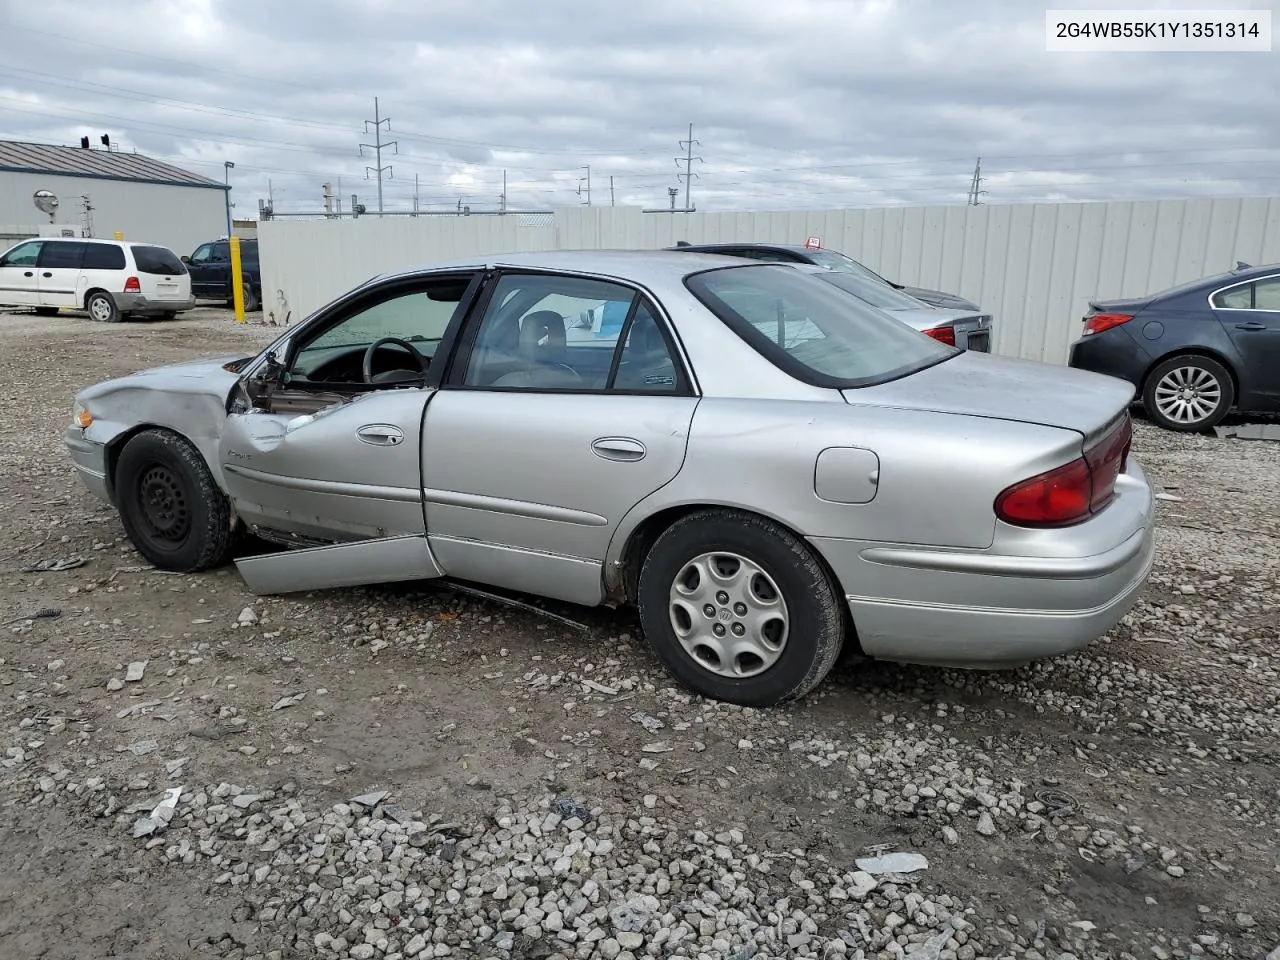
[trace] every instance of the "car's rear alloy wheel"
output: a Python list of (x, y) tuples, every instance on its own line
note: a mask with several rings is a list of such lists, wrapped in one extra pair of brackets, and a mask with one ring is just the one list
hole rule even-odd
[(117, 501), (124, 528), (132, 543), (148, 561), (161, 569), (191, 573), (221, 564), (229, 556), (232, 540), (230, 506), (197, 449), (182, 437), (164, 430), (145, 430), (128, 440), (119, 458), (115, 478)]
[(1230, 374), (1220, 363), (1208, 357), (1197, 355), (1184, 355), (1171, 358), (1158, 365), (1147, 378), (1143, 394), (1144, 407), (1148, 415), (1163, 428), (1180, 431), (1196, 431), (1212, 427), (1226, 416), (1234, 402), (1234, 388)]
[(101, 292), (95, 292), (88, 297), (85, 304), (85, 308), (91, 319), (100, 322), (118, 322), (121, 317), (120, 312), (113, 298), (108, 294)]
[(637, 598), (646, 639), (673, 675), (692, 690), (715, 699), (751, 706), (769, 706), (804, 695), (818, 685), (830, 670), (842, 646), (845, 624), (840, 595), (824, 568), (803, 541), (778, 524), (759, 516), (718, 508), (697, 511), (676, 522), (660, 536), (644, 561)]

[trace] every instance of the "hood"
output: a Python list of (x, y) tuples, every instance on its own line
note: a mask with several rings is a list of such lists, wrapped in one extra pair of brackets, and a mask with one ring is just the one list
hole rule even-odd
[(240, 356), (229, 355), (222, 357), (186, 361), (143, 370), (126, 376), (100, 382), (85, 388), (76, 395), (78, 400), (93, 400), (123, 391), (140, 389), (152, 391), (168, 391), (180, 393), (213, 393), (225, 396), (240, 376), (224, 369), (224, 365), (244, 358)]
[(975, 312), (980, 312), (981, 308), (976, 304), (957, 295), (929, 289), (907, 286), (899, 288), (906, 294), (931, 305), (948, 309)]
[(915, 374), (885, 384), (841, 391), (850, 404), (869, 404), (1029, 423), (1072, 430), (1090, 439), (1102, 433), (1127, 408), (1135, 393), (1133, 385), (1115, 378), (1066, 367), (967, 351)]

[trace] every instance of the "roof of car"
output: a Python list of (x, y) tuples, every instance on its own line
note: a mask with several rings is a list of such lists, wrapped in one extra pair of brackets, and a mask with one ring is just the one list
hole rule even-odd
[(224, 184), (146, 156), (118, 151), (0, 140), (0, 170), (109, 180), (143, 182), (227, 190)]
[(414, 270), (401, 271), (396, 275), (407, 275), (423, 271), (463, 267), (507, 266), (581, 272), (620, 277), (643, 282), (647, 279), (658, 281), (679, 280), (693, 273), (718, 267), (779, 266), (775, 264), (756, 263), (747, 264), (740, 258), (703, 253), (677, 253), (672, 251), (645, 249), (635, 250), (605, 249), (601, 250), (563, 250), (509, 253), (433, 262)]
[(750, 248), (764, 250), (779, 250), (806, 255), (812, 252), (812, 248), (808, 248), (801, 244), (793, 244), (747, 241), (740, 242), (688, 243), (682, 246), (679, 245), (665, 249), (695, 252), (722, 249), (735, 249)]

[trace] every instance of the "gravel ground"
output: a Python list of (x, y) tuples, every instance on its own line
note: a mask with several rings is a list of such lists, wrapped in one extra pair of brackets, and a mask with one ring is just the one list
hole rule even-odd
[[(252, 349), (278, 331), (204, 308), (173, 322), (100, 326), (79, 318), (0, 317), (3, 354), (1, 619), (18, 618), (0, 634), (0, 956), (7, 958), (595, 958), (1114, 958), (1280, 957), (1280, 606), (1280, 445), (1169, 434), (1139, 423), (1135, 448), (1162, 493), (1157, 567), (1143, 599), (1121, 625), (1087, 652), (1015, 671), (982, 674), (845, 661), (813, 697), (783, 709), (758, 711), (702, 701), (674, 688), (642, 643), (632, 614), (548, 606), (586, 629), (428, 584), (260, 600), (246, 593), (232, 567), (196, 576), (163, 575), (142, 564), (112, 511), (80, 489), (62, 449), (61, 432), (79, 386), (156, 363)], [(171, 820), (152, 810), (180, 787)], [(78, 558), (80, 567), (29, 569), (42, 561)]]

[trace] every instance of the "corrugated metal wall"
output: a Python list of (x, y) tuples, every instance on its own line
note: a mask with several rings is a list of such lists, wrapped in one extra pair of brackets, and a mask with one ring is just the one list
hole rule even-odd
[(277, 309), (283, 295), (295, 321), (371, 275), (456, 257), (542, 249), (652, 248), (677, 242), (762, 241), (798, 243), (817, 235), (824, 246), (842, 251), (894, 281), (958, 293), (979, 303), (995, 316), (997, 353), (1063, 363), (1090, 299), (1137, 296), (1231, 268), (1240, 259), (1254, 264), (1280, 262), (1280, 197), (1126, 202), (922, 207), (783, 213), (644, 214), (635, 208), (568, 208), (557, 211), (550, 226), (530, 225), (517, 215), (270, 222), (259, 225), (266, 310)]

